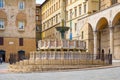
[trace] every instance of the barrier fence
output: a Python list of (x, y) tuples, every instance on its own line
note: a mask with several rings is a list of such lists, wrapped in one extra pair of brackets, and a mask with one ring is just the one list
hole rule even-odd
[[(86, 53), (70, 52), (66, 52), (62, 53), (58, 52), (43, 52), (39, 53), (41, 52), (36, 52), (36, 53), (25, 56), (26, 55), (22, 56), (22, 59), (19, 59), (19, 56), (15, 54), (11, 54), (9, 62), (11, 63), (9, 64), (15, 63), (19, 61), (25, 60), (29, 60), (29, 65), (30, 63), (31, 65), (30, 61), (34, 60), (35, 61), (34, 64), (45, 65), (64, 65), (62, 66), (67, 65), (111, 65), (112, 63), (112, 54), (92, 54)], [(30, 59), (29, 57), (30, 55)]]

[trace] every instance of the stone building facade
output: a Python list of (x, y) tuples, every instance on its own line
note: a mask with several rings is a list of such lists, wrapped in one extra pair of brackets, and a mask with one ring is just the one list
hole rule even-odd
[[(42, 39), (60, 39), (60, 33), (56, 31), (55, 27), (61, 26), (61, 19), (64, 17), (66, 24), (64, 25), (69, 27), (72, 26), (72, 27), (68, 32), (66, 36), (67, 39), (69, 39), (70, 33), (71, 31), (73, 34), (73, 38), (76, 38), (75, 33), (76, 35), (75, 31), (76, 33), (77, 20), (90, 14), (96, 12), (99, 8), (99, 3), (98, 1), (100, 0), (47, 0), (41, 5), (42, 9)], [(62, 7), (64, 7), (63, 11), (62, 12)]]
[(100, 10), (106, 9), (106, 8), (110, 7), (110, 6), (115, 4), (119, 2), (120, 2), (120, 0), (100, 0)]
[(58, 39), (58, 35), (59, 35), (55, 28), (55, 27), (60, 25), (60, 19), (61, 21), (60, 15), (61, 11), (60, 10), (60, 1), (62, 0), (47, 0), (41, 5), (42, 11), (42, 39), (47, 39), (56, 38), (57, 37)]
[(36, 45), (35, 36), (35, 0), (0, 0), (0, 53), (3, 58), (3, 60), (7, 62), (9, 60), (11, 52), (13, 55), (13, 53), (19, 56), (19, 58), (22, 58), (23, 55), (27, 55), (30, 51), (36, 50), (36, 46), (34, 45)]
[[(70, 36), (70, 32), (72, 32), (72, 38), (81, 40), (86, 41), (86, 44), (87, 52), (96, 54), (97, 55), (104, 53), (105, 54), (109, 54), (107, 53), (113, 54), (113, 59), (120, 59), (119, 50), (120, 50), (119, 41), (120, 41), (119, 36), (119, 31), (120, 9), (119, 10), (120, 3), (119, 5), (120, 0), (66, 0), (66, 4), (62, 6), (61, 5), (63, 4), (59, 3), (63, 0), (45, 0), (47, 1), (42, 4), (42, 29), (43, 27), (42, 33), (42, 37), (43, 39), (47, 39), (52, 38), (59, 39), (60, 34), (56, 31), (55, 27), (60, 26), (61, 21), (61, 7), (65, 7), (65, 15), (62, 16), (65, 16), (66, 26), (70, 27), (70, 29), (67, 33), (66, 39), (67, 38), (68, 40)], [(54, 7), (54, 6), (58, 6), (59, 7)], [(57, 14), (57, 18), (56, 16)], [(71, 28), (72, 26), (72, 30)], [(63, 1), (64, 3), (64, 0)]]
[[(120, 5), (119, 0), (117, 0), (118, 1), (113, 4), (109, 4), (108, 2), (109, 6), (106, 8), (107, 7), (101, 8), (101, 10), (100, 11), (94, 14), (90, 15), (78, 20), (77, 25), (77, 32), (79, 35), (83, 35), (83, 36), (88, 38), (87, 51), (91, 53), (93, 53), (97, 55), (104, 53), (104, 54), (108, 54), (108, 53), (113, 55), (113, 59), (120, 59), (120, 53), (119, 55), (120, 49), (120, 42), (119, 44), (120, 39), (119, 34), (120, 36), (119, 29), (120, 31), (119, 25), (120, 27), (120, 20), (119, 22), (120, 18)], [(88, 34), (82, 34), (82, 30), (83, 32), (85, 27), (86, 29), (86, 31), (84, 31)], [(107, 1), (111, 1), (109, 0), (104, 0), (107, 5)], [(115, 1), (115, 0), (111, 0), (114, 1)], [(101, 4), (102, 5), (102, 1)], [(100, 6), (102, 7), (104, 6)], [(84, 38), (83, 40), (85, 40)]]

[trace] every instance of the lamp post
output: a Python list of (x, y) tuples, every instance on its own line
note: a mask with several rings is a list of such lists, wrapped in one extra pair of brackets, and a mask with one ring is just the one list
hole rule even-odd
[(72, 18), (73, 12), (70, 12), (70, 34), (69, 39), (72, 40)]

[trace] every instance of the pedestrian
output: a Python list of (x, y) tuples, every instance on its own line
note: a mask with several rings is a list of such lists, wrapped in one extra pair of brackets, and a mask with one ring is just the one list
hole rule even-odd
[(3, 60), (1, 56), (0, 58), (0, 62), (2, 65)]

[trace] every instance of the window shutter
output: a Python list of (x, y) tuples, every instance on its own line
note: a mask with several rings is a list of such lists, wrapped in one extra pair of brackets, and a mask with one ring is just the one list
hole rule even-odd
[(19, 38), (19, 46), (23, 46), (23, 38)]
[(0, 37), (0, 45), (3, 45), (4, 41), (3, 37)]

